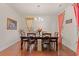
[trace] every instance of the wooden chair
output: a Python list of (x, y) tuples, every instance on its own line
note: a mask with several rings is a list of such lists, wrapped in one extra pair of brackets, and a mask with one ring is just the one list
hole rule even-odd
[[(50, 39), (43, 39), (42, 42), (42, 46), (43, 50), (50, 50)], [(51, 33), (42, 33), (42, 37), (51, 37)]]
[[(31, 52), (36, 46), (36, 40), (34, 39), (29, 38), (28, 41), (28, 50)], [(36, 37), (36, 33), (27, 33), (27, 37)]]
[[(56, 50), (56, 39), (51, 39), (50, 42), (51, 44), (52, 42), (51, 47), (52, 48)], [(58, 33), (56, 31), (54, 34), (54, 37), (58, 37)]]
[[(20, 33), (21, 37), (26, 37), (26, 34), (24, 30), (20, 30)], [(21, 46), (21, 51), (25, 45), (25, 42), (26, 44), (28, 40), (26, 39), (22, 39), (24, 40), (21, 44), (22, 48)]]

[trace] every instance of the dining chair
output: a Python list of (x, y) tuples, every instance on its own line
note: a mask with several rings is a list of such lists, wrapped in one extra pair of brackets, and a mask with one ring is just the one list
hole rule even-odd
[[(20, 36), (22, 37), (26, 37), (26, 32), (24, 30), (20, 30)], [(26, 46), (24, 45), (28, 46), (26, 45), (27, 43), (27, 39), (22, 39), (24, 40), (23, 43), (20, 44), (23, 46)], [(22, 47), (20, 48), (23, 49)], [(27, 51), (27, 47), (26, 48)]]
[[(42, 42), (42, 46), (43, 50), (50, 50), (50, 39), (43, 39)], [(51, 37), (51, 33), (42, 33), (42, 37)]]
[[(56, 50), (56, 39), (51, 39), (50, 41), (51, 45), (51, 49)], [(56, 32), (54, 32), (54, 37), (58, 37), (58, 33)]]
[[(28, 41), (28, 49), (30, 52), (31, 54), (32, 50), (34, 50), (35, 47), (36, 49), (36, 40), (31, 38), (29, 38)], [(36, 33), (27, 33), (27, 37), (36, 37)]]

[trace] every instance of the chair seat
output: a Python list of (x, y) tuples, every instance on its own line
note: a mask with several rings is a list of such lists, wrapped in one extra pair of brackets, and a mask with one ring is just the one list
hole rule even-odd
[(52, 39), (49, 41), (56, 41), (56, 39)]

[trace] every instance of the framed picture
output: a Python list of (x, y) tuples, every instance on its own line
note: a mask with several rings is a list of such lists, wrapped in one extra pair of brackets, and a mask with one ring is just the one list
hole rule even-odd
[(72, 19), (68, 19), (70, 20), (66, 20), (66, 24), (68, 24), (72, 23)]
[(10, 18), (7, 18), (7, 30), (17, 30), (17, 21), (14, 20)]

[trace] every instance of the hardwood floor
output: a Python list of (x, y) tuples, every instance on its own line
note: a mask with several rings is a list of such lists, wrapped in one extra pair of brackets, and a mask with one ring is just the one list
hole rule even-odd
[(62, 49), (59, 49), (59, 56), (76, 56), (76, 53), (71, 50), (65, 46), (63, 44)]
[(75, 56), (75, 53), (68, 48), (64, 46), (63, 46), (61, 50), (60, 48), (58, 52), (54, 51), (44, 51), (40, 52), (36, 51), (33, 51), (30, 53), (24, 49), (22, 50), (20, 50), (20, 42), (17, 42), (17, 43), (8, 48), (1, 52), (0, 51), (0, 56)]

